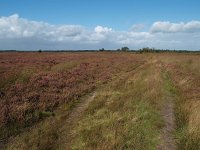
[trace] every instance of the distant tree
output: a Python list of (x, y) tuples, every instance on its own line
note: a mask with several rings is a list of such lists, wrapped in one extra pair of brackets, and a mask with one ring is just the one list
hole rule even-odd
[(122, 47), (121, 50), (122, 51), (126, 52), (130, 50), (128, 47)]
[(41, 53), (42, 51), (43, 50), (39, 49), (38, 52)]
[(99, 49), (99, 51), (106, 51), (104, 50), (106, 49), (103, 48)]
[(140, 48), (140, 53), (152, 53), (156, 52), (155, 48), (152, 48), (146, 47), (141, 49)]

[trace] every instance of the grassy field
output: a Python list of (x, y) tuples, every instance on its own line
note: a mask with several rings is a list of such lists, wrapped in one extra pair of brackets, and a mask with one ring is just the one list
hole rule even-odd
[(200, 150), (200, 145), (200, 58), (200, 54), (180, 54), (174, 53), (152, 54), (117, 53), (107, 52), (86, 52), (84, 53), (0, 53), (0, 140), (1, 149), (67, 149), (124, 149), (149, 150), (159, 149)]

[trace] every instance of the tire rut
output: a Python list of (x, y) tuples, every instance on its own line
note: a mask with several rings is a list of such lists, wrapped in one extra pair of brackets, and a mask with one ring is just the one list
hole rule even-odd
[(175, 129), (175, 121), (174, 121), (175, 119), (173, 109), (173, 104), (170, 99), (167, 103), (166, 102), (162, 112), (162, 114), (164, 121), (165, 125), (163, 129), (162, 130), (161, 135), (161, 139), (162, 143), (158, 146), (158, 150), (173, 150), (177, 149), (175, 148), (175, 144), (174, 137), (173, 139), (172, 133)]
[(159, 144), (157, 149), (160, 150), (174, 150), (176, 149), (176, 145), (175, 140), (173, 136), (173, 132), (175, 131), (175, 123), (174, 106), (174, 96), (169, 89), (164, 88), (165, 92), (164, 91), (165, 98), (163, 107), (161, 111), (161, 115), (163, 118), (164, 122), (164, 126), (162, 130), (161, 131), (161, 143)]
[[(59, 137), (60, 138), (59, 143), (62, 143), (62, 145), (57, 145), (57, 148), (60, 149), (70, 149), (70, 145), (71, 141), (73, 138), (73, 133), (71, 133), (71, 132), (73, 128), (78, 122), (78, 121), (80, 118), (82, 114), (86, 109), (90, 103), (91, 102), (93, 101), (96, 95), (95, 91), (90, 97), (84, 99), (84, 101), (83, 101), (76, 106), (69, 115), (67, 119), (66, 119), (64, 123), (66, 124), (61, 128), (59, 132), (62, 134), (59, 134), (63, 136)], [(66, 138), (61, 138), (64, 137)], [(67, 138), (67, 142), (66, 140)], [(63, 141), (64, 140), (66, 141)]]

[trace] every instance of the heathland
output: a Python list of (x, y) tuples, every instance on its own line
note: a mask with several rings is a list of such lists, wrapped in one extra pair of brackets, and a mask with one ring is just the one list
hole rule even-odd
[(36, 52), (2, 52), (0, 55), (0, 149), (36, 149), (40, 150), (47, 149), (100, 149), (111, 150), (122, 149), (151, 150), (157, 149), (200, 150), (200, 55), (170, 52), (162, 53), (147, 53), (137, 54), (129, 52)]

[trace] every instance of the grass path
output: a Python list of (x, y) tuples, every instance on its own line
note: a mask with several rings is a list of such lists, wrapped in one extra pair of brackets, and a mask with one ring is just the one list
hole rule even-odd
[[(99, 90), (104, 89), (103, 87), (98, 90), (97, 90), (87, 98), (76, 106), (72, 111), (72, 112), (67, 119), (66, 118), (65, 124), (61, 130), (58, 132), (60, 132), (60, 136), (58, 141), (56, 145), (56, 149), (68, 149), (70, 150), (74, 139), (75, 137), (73, 136), (75, 136), (73, 132), (74, 128), (77, 126), (79, 121), (80, 121), (81, 117), (83, 117), (84, 113), (88, 108), (90, 104), (95, 98), (95, 97), (99, 95), (96, 94), (99, 94)], [(146, 63), (143, 64), (138, 66), (134, 69), (126, 72), (126, 73), (121, 74), (118, 76), (119, 80), (126, 80), (129, 76), (131, 73), (140, 71), (145, 66), (148, 64)]]
[[(163, 118), (164, 122), (164, 126), (161, 132), (161, 143), (159, 144), (157, 149), (160, 150), (174, 150), (176, 149), (176, 145), (175, 140), (173, 134), (175, 131), (176, 126), (175, 123), (174, 103), (175, 101), (175, 91), (174, 87), (171, 82), (170, 76), (169, 75), (166, 71), (162, 71), (163, 77), (163, 98), (164, 103), (163, 107), (161, 111), (161, 115)], [(163, 65), (160, 66), (162, 66), (162, 70), (164, 70)]]
[(162, 105), (162, 101), (161, 96), (162, 92), (162, 82), (161, 77), (160, 68), (157, 68), (154, 62), (148, 61), (147, 63), (128, 73), (127, 75), (117, 79), (106, 87), (98, 91), (95, 99), (91, 102), (81, 118), (77, 124), (73, 129), (74, 138), (72, 141), (70, 149), (106, 149), (110, 150), (119, 149), (154, 150), (157, 148), (157, 144), (160, 142), (159, 137), (159, 131), (163, 128), (162, 117), (159, 112)]
[(164, 126), (161, 133), (161, 142), (163, 142), (158, 145), (158, 150), (174, 150), (176, 149), (175, 142), (174, 138), (173, 138), (172, 134), (175, 130), (175, 120), (174, 109), (173, 98), (170, 96), (170, 93), (168, 93), (169, 95), (167, 95), (164, 105), (163, 109), (162, 110), (161, 114), (164, 120)]

